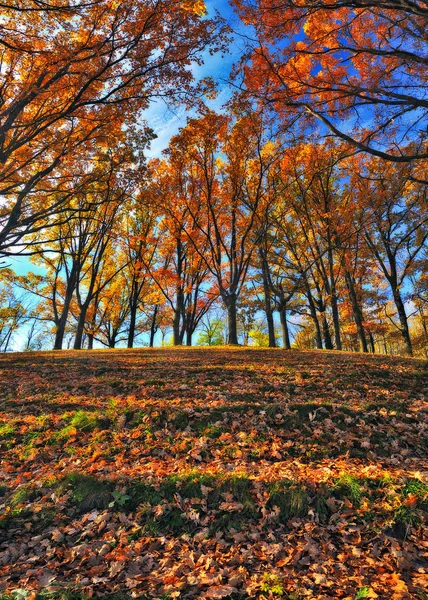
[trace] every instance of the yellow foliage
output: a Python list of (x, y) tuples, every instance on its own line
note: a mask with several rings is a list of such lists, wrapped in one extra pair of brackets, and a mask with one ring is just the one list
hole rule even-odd
[(187, 11), (199, 16), (203, 16), (207, 14), (206, 6), (204, 0), (182, 0), (182, 8)]

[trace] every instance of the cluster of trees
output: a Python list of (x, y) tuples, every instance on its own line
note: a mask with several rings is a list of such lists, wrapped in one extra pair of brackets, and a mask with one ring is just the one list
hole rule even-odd
[(0, 87), (0, 194), (3, 199), (0, 215), (0, 251), (4, 257), (28, 246), (28, 237), (65, 220), (69, 211), (69, 201), (79, 189), (84, 189), (97, 179), (97, 162), (108, 150), (122, 148), (127, 130), (135, 130), (144, 137), (146, 129), (142, 114), (152, 100), (157, 99), (173, 102), (190, 100), (204, 90), (195, 88), (192, 71), (196, 62), (201, 63), (204, 51), (220, 49), (225, 40), (220, 20), (204, 18), (204, 7), (200, 0), (126, 0), (122, 2), (107, 0), (53, 0), (47, 3), (36, 0), (15, 0), (2, 4), (0, 51), (1, 76)]
[(220, 20), (207, 19), (199, 1), (46, 3), (25, 0), (6, 7), (11, 22), (5, 33), (2, 54), (5, 75), (0, 97), (0, 185), (4, 200), (0, 213), (0, 251), (4, 257), (19, 253), (31, 254), (40, 271), (19, 276), (6, 267), (1, 272), (0, 350), (9, 349), (15, 332), (25, 324), (26, 348), (35, 348), (51, 336), (54, 348), (128, 345), (132, 348), (143, 332), (152, 346), (157, 332), (172, 331), (173, 345), (190, 344), (199, 331), (199, 343), (249, 343), (290, 348), (293, 340), (296, 347), (427, 354), (428, 348), (428, 234), (426, 137), (423, 132), (427, 106), (423, 89), (427, 12), (420, 3), (313, 2), (273, 4), (267, 0), (235, 4), (244, 21), (252, 25), (257, 38), (236, 69), (235, 83), (240, 89), (220, 114), (199, 101), (196, 113), (172, 140), (161, 158), (147, 161), (143, 153), (153, 134), (140, 115), (153, 97), (190, 101), (210, 92), (210, 83), (194, 87), (191, 67), (207, 48), (220, 49), (227, 35)]

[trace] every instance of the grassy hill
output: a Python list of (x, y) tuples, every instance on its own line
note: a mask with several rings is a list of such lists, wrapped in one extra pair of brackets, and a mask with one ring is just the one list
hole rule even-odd
[(393, 599), (427, 599), (427, 541), (423, 536), (428, 500), (426, 441), (428, 398), (428, 365), (425, 361), (358, 354), (219, 348), (7, 354), (0, 357), (0, 598), (21, 598), (178, 598)]

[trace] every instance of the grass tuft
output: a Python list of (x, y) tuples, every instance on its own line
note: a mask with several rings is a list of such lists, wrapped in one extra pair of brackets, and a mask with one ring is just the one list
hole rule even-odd
[(270, 496), (267, 505), (268, 508), (272, 508), (276, 505), (280, 510), (280, 519), (283, 523), (293, 517), (303, 517), (307, 515), (308, 509), (308, 499), (306, 491), (304, 487), (291, 481), (287, 480), (273, 483), (270, 487)]
[(361, 505), (362, 495), (361, 488), (358, 480), (354, 477), (350, 475), (346, 474), (338, 479), (333, 488), (333, 495), (339, 498), (346, 498), (352, 503), (354, 507), (358, 507)]
[(102, 509), (107, 508), (112, 499), (112, 495), (113, 485), (109, 482), (98, 479), (92, 476), (79, 473), (71, 473), (58, 482), (58, 489), (62, 491), (71, 491), (71, 496), (77, 506), (78, 510), (82, 513), (90, 511), (94, 509)]

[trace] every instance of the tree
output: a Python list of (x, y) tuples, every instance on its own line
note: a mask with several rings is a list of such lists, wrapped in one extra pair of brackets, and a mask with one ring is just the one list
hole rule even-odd
[(259, 319), (254, 322), (253, 328), (249, 332), (249, 338), (253, 340), (255, 346), (260, 347), (272, 347), (266, 322), (262, 319)]
[[(197, 238), (186, 229), (186, 234), (216, 282), (216, 286), (228, 312), (228, 340), (230, 344), (238, 344), (237, 319), (237, 303), (246, 279), (252, 256), (257, 246), (258, 221), (265, 194), (264, 182), (271, 163), (271, 158), (265, 160), (263, 155), (265, 130), (260, 115), (246, 113), (234, 122), (231, 117), (218, 115), (206, 108), (199, 119), (190, 119), (187, 125), (171, 142), (171, 152), (184, 156), (188, 175), (193, 182), (196, 193), (184, 198), (192, 220), (192, 229), (198, 232)], [(198, 242), (201, 237), (207, 249), (201, 253)]]
[(24, 297), (17, 295), (17, 290), (13, 283), (14, 278), (13, 273), (10, 269), (3, 269), (0, 274), (0, 352), (7, 352), (10, 348), (14, 335), (23, 323), (29, 320), (30, 308), (28, 302), (26, 302)]
[(137, 314), (146, 292), (150, 292), (150, 272), (156, 253), (156, 245), (152, 243), (158, 211), (150, 201), (148, 192), (144, 185), (140, 185), (137, 196), (129, 201), (126, 213), (122, 219), (121, 245), (126, 256), (126, 266), (123, 274), (124, 284), (127, 290), (129, 309), (129, 323), (127, 343), (128, 348), (133, 348), (137, 330)]
[(393, 162), (404, 163), (428, 156), (425, 127), (428, 110), (426, 87), (428, 12), (424, 2), (378, 0), (303, 0), (297, 3), (293, 0), (287, 0), (277, 3), (270, 0), (234, 0), (241, 18), (255, 30), (258, 43), (251, 46), (241, 65), (243, 87), (249, 94), (272, 107), (282, 118), (289, 119), (290, 112), (300, 116), (307, 125), (315, 120), (332, 133), (361, 150)]
[[(94, 340), (98, 341), (110, 348), (115, 348), (117, 344), (127, 340), (127, 335), (129, 311), (129, 300), (124, 272), (122, 269), (100, 293), (95, 296), (88, 309), (86, 320), (85, 330), (88, 340), (88, 349), (92, 349)], [(123, 264), (122, 261), (116, 261), (119, 257), (113, 253), (112, 257), (118, 265)]]
[(86, 165), (92, 176), (88, 179), (84, 176), (81, 185), (76, 186), (63, 209), (63, 218), (61, 223), (39, 231), (31, 236), (36, 261), (47, 269), (49, 276), (48, 286), (37, 292), (50, 302), (55, 330), (54, 349), (61, 349), (73, 300), (78, 293), (78, 302), (81, 303), (82, 285), (86, 285), (90, 272), (89, 296), (80, 307), (80, 317), (77, 334), (79, 339), (76, 344), (81, 345), (85, 316), (90, 303), (95, 296), (95, 281), (106, 250), (111, 238), (116, 217), (121, 205), (128, 197), (130, 183), (125, 183), (124, 170), (128, 167), (130, 158), (127, 147), (119, 145), (108, 152), (94, 156), (94, 165)]
[(48, 347), (46, 343), (49, 338), (49, 333), (43, 325), (43, 324), (33, 312), (29, 317), (28, 325), (26, 333), (26, 337), (25, 342), (22, 347), (22, 351), (39, 351), (44, 349)]
[(200, 321), (206, 313), (217, 296), (208, 279), (209, 271), (205, 262), (205, 254), (207, 247), (207, 241), (194, 226), (194, 222), (189, 205), (194, 199), (195, 183), (187, 172), (187, 164), (180, 152), (168, 152), (168, 160), (153, 162), (153, 200), (160, 209), (156, 232), (153, 236), (153, 242), (157, 249), (157, 261), (151, 265), (145, 264), (148, 271), (173, 312), (173, 329), (174, 345), (182, 345), (186, 335), (186, 345), (191, 346), (192, 336)]
[(203, 346), (220, 346), (224, 344), (224, 328), (225, 330), (224, 321), (218, 317), (211, 317), (210, 315), (206, 315), (201, 321), (200, 326), (201, 332), (198, 337), (197, 344)]
[(223, 34), (217, 29), (218, 21), (204, 18), (205, 8), (201, 0), (126, 0), (122, 2), (99, 0), (92, 2), (65, 2), (58, 5), (19, 0), (2, 6), (3, 27), (0, 48), (3, 79), (0, 88), (0, 194), (6, 198), (0, 213), (0, 253), (14, 253), (13, 247), (25, 235), (58, 222), (57, 218), (68, 195), (49, 194), (41, 205), (33, 197), (42, 195), (46, 178), (53, 177), (61, 165), (91, 153), (91, 144), (103, 142), (107, 146), (113, 137), (120, 136), (126, 126), (131, 126), (154, 97), (168, 100), (189, 99), (195, 91), (192, 85), (192, 64), (200, 64), (202, 52), (209, 46), (213, 51), (224, 42)]
[[(102, 210), (94, 215), (90, 215), (89, 223), (96, 226), (96, 230), (85, 231), (85, 236), (89, 236), (89, 251), (85, 255), (85, 261), (79, 264), (75, 291), (78, 308), (76, 336), (75, 335), (74, 349), (78, 350), (82, 348), (83, 337), (87, 320), (87, 314), (91, 303), (95, 302), (95, 307), (97, 308), (101, 294), (124, 268), (125, 263), (117, 264), (111, 247), (113, 232), (113, 226), (123, 198), (123, 190), (112, 192), (111, 200), (102, 205)], [(114, 340), (118, 332), (118, 328), (114, 327)], [(86, 228), (86, 223), (82, 226)]]
[(285, 201), (288, 206), (288, 215), (285, 222), (277, 221), (278, 228), (283, 230), (289, 253), (292, 257), (304, 285), (309, 307), (317, 332), (317, 347), (321, 346), (316, 309), (321, 315), (325, 348), (329, 349), (333, 347), (326, 311), (330, 307), (334, 331), (335, 345), (338, 350), (342, 349), (339, 313), (339, 299), (337, 289), (338, 280), (341, 274), (341, 267), (337, 260), (336, 250), (339, 233), (343, 225), (342, 218), (344, 207), (340, 202), (341, 195), (336, 178), (336, 169), (341, 150), (329, 144), (309, 143), (296, 145), (285, 152), (282, 162), (281, 185)]
[(428, 214), (426, 210), (427, 194), (426, 186), (412, 180), (412, 167), (405, 164), (399, 167), (386, 164), (378, 159), (364, 160), (360, 157), (358, 170), (353, 172), (353, 181), (365, 211), (371, 218), (366, 224), (364, 235), (367, 246), (389, 285), (400, 323), (399, 329), (408, 355), (413, 353), (403, 292), (405, 280), (418, 271), (418, 258), (425, 249), (428, 236)]

